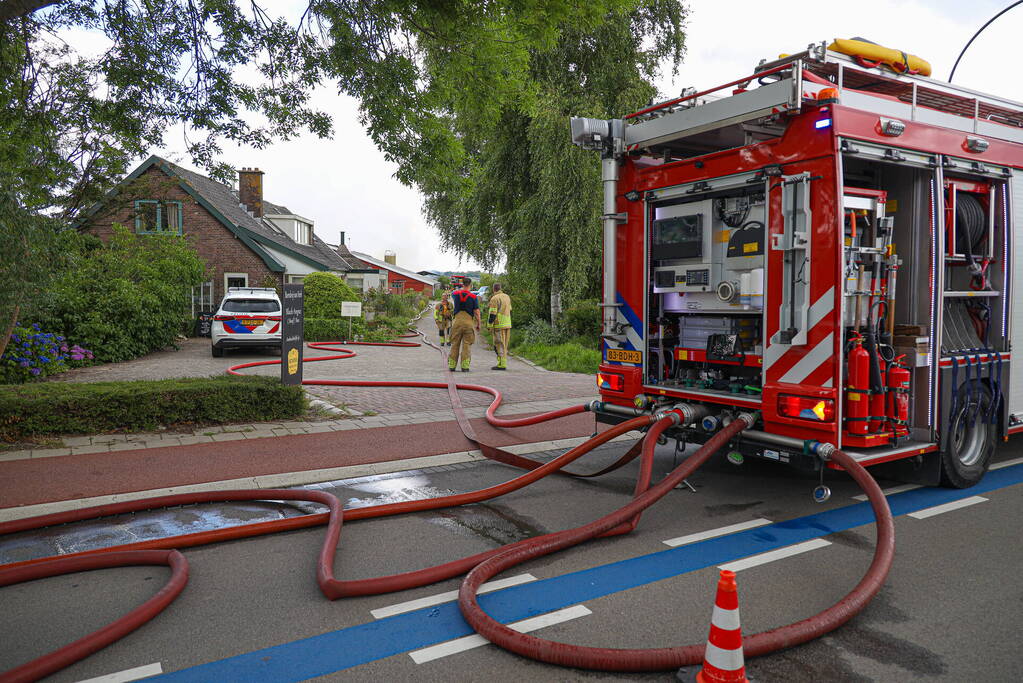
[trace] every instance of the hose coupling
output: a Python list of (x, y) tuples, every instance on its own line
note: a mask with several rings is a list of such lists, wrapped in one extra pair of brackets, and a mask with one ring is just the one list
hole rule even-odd
[(599, 412), (603, 404), (603, 402), (599, 400), (594, 400), (587, 404), (586, 409), (591, 412)]
[(753, 428), (758, 420), (758, 417), (756, 413), (742, 412), (738, 414), (738, 419), (742, 420), (747, 423), (747, 428)]
[(706, 406), (698, 404), (683, 403), (679, 403), (672, 406), (672, 411), (679, 415), (681, 419), (680, 423), (684, 426), (690, 425), (708, 415), (709, 415), (709, 410)]
[(822, 443), (818, 442), (814, 448), (814, 453), (824, 461), (829, 461), (836, 448), (833, 444), (826, 442)]
[(669, 410), (659, 410), (653, 414), (654, 420), (656, 422), (666, 418), (671, 419), (675, 425), (681, 424), (682, 415), (674, 409)]

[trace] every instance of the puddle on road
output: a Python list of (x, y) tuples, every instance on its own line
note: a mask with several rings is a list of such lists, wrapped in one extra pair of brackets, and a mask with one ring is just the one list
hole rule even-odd
[(369, 477), (351, 482), (346, 482), (336, 487), (322, 489), (335, 495), (343, 501), (346, 509), (360, 508), (370, 506), (427, 499), (457, 493), (453, 489), (439, 488), (432, 485), (426, 475), (382, 475), (378, 477)]
[[(67, 554), (148, 540), (322, 512), (323, 506), (301, 501), (253, 501), (195, 505), (128, 514), (8, 535), (0, 540), (0, 564), (23, 561), (42, 557)], [(460, 492), (435, 485), (431, 472), (413, 470), (301, 487), (328, 492), (338, 497), (346, 509), (417, 500), (449, 495)], [(484, 539), (495, 544), (502, 544), (545, 533), (541, 526), (501, 505), (493, 504), (478, 504), (423, 514), (429, 521), (461, 534)]]
[(431, 515), (428, 521), (459, 534), (484, 539), (498, 546), (547, 533), (547, 530), (528, 517), (519, 515), (502, 505), (490, 503), (481, 503), (440, 511)]
[(177, 508), (170, 508), (111, 517), (13, 534), (0, 539), (0, 564), (10, 563), (54, 555), (62, 555), (147, 540), (216, 529), (247, 523), (276, 520), (300, 515), (305, 513), (290, 504), (267, 502), (207, 504)]

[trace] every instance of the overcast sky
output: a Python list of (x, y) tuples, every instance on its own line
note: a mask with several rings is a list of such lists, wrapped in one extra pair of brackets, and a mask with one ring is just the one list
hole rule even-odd
[[(665, 97), (676, 96), (685, 85), (703, 90), (750, 74), (760, 59), (803, 50), (809, 44), (840, 37), (861, 37), (920, 56), (933, 64), (933, 75), (945, 81), (957, 55), (975, 31), (1011, 0), (932, 0), (928, 2), (839, 3), (834, 1), (769, 3), (758, 0), (691, 0), (687, 31), (688, 52), (676, 78), (667, 72), (657, 84)], [(415, 270), (428, 269), (451, 270), (476, 268), (443, 251), (436, 233), (422, 217), (420, 194), (394, 180), (395, 165), (385, 161), (359, 124), (355, 101), (324, 87), (314, 97), (314, 105), (334, 116), (334, 139), (324, 141), (309, 135), (258, 151), (225, 144), (223, 160), (237, 167), (257, 167), (264, 171), (264, 196), (315, 222), (315, 230), (324, 240), (336, 244), (340, 230), (346, 231), (348, 247), (381, 258), (385, 250), (396, 251), (398, 265)], [(1017, 70), (1020, 60), (1013, 50), (1023, 35), (1023, 9), (1022, 5), (997, 20), (973, 43), (956, 72), (955, 83), (1023, 102), (1023, 78)], [(179, 139), (169, 138), (167, 148), (155, 152), (191, 167)], [(298, 0), (277, 1), (283, 11)]]

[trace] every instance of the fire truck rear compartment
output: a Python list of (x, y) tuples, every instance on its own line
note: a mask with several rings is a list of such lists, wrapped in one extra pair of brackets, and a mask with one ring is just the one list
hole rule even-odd
[(702, 194), (698, 200), (675, 200), (650, 206), (649, 288), (646, 381), (649, 386), (688, 390), (723, 397), (759, 400), (761, 381), (763, 284), (766, 229), (764, 186), (760, 184), (738, 191)]
[[(874, 462), (938, 450), (944, 424), (948, 446), (965, 448), (961, 462), (977, 461), (976, 444), (990, 444), (987, 425), (998, 420), (996, 364), (975, 356), (982, 351), (1005, 351), (1005, 330), (995, 314), (1001, 300), (998, 255), (1004, 247), (999, 215), (1005, 185), (961, 176), (940, 180), (933, 166), (900, 159), (861, 158), (856, 152), (842, 156), (842, 259), (842, 310), (841, 415), (833, 404), (802, 395), (780, 396), (779, 413), (840, 421), (842, 445), (861, 461)], [(748, 409), (759, 405), (763, 385), (765, 257), (769, 224), (763, 183), (744, 188), (649, 204), (648, 289), (644, 386), (647, 393), (679, 393), (688, 399), (703, 397), (729, 415), (727, 406)], [(792, 443), (788, 450), (747, 443), (736, 447), (745, 454), (812, 466), (814, 458), (801, 458)], [(848, 374), (854, 348), (861, 344), (868, 349), (867, 385), (858, 387)], [(953, 356), (970, 365), (972, 376), (945, 371), (944, 397), (939, 396), (938, 363)], [(690, 441), (703, 442), (718, 426), (720, 417), (714, 417), (681, 435)], [(944, 207), (946, 249), (937, 251), (938, 217), (931, 207)], [(966, 392), (967, 410), (956, 406), (952, 394)], [(934, 295), (937, 270), (941, 270), (942, 296)], [(799, 281), (804, 265), (797, 262), (792, 271)], [(865, 410), (854, 412), (856, 399), (864, 401)]]

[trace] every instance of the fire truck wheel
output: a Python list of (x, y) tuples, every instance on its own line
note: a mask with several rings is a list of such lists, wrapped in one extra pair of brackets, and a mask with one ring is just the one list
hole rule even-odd
[(942, 456), (941, 476), (943, 485), (955, 488), (967, 488), (979, 482), (987, 471), (995, 447), (997, 431), (997, 421), (991, 423), (992, 398), (988, 386), (982, 385), (971, 390), (964, 384), (960, 389), (956, 408), (949, 421), (950, 429), (949, 438)]

